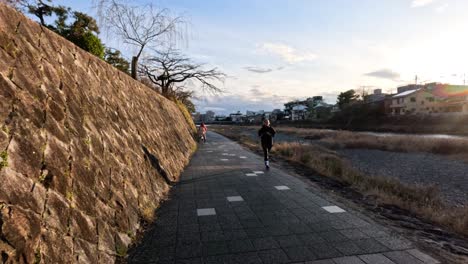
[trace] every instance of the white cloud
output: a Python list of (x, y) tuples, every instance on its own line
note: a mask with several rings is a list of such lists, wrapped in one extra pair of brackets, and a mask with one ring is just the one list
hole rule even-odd
[(284, 103), (292, 100), (296, 98), (288, 96), (283, 96), (275, 94), (260, 88), (258, 85), (255, 85), (244, 94), (227, 94), (208, 96), (200, 100), (195, 100), (197, 111), (204, 113), (205, 111), (210, 110), (214, 111), (218, 114), (225, 114), (225, 115), (239, 111), (245, 113), (246, 110), (256, 111), (261, 110), (270, 111), (277, 108), (284, 109)]
[(290, 64), (304, 61), (308, 61), (316, 59), (317, 55), (313, 53), (309, 52), (299, 51), (292, 47), (284, 44), (278, 43), (270, 43), (268, 42), (257, 45), (257, 48), (262, 51), (278, 56)]
[(392, 80), (396, 80), (400, 79), (400, 74), (391, 70), (392, 69), (382, 69), (375, 71), (364, 74), (367, 76), (386, 79)]
[(413, 0), (411, 4), (411, 7), (415, 8), (419, 7), (423, 7), (431, 4), (435, 2), (437, 0)]
[(243, 68), (251, 72), (258, 73), (268, 73), (273, 71), (273, 69), (269, 68), (265, 68), (249, 66), (247, 67), (245, 67)]
[(435, 8), (435, 11), (438, 13), (443, 13), (448, 7), (449, 6), (448, 3), (444, 3), (446, 4), (443, 4)]

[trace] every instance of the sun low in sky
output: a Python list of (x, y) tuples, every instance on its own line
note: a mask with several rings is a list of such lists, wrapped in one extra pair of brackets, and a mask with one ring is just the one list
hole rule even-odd
[[(397, 86), (413, 82), (417, 74), (419, 82), (444, 82), (463, 85), (464, 77), (468, 78), (468, 1), (464, 0), (300, 0), (248, 0), (226, 1), (162, 0), (151, 2), (157, 6), (168, 8), (173, 12), (185, 15), (190, 20), (187, 39), (179, 48), (186, 54), (198, 61), (220, 69), (229, 76), (224, 85), (225, 93), (216, 96), (202, 95), (197, 103), (197, 111), (213, 110), (221, 115), (237, 111), (283, 108), (283, 102), (322, 94), (327, 102), (334, 103), (339, 92), (362, 87), (380, 88), (384, 91), (395, 91)], [(54, 1), (94, 15), (92, 0), (84, 1)], [(131, 54), (129, 48), (112, 41), (112, 36), (106, 36), (103, 32), (102, 37), (107, 45), (121, 49), (126, 54)], [(134, 1), (135, 6), (152, 1)]]

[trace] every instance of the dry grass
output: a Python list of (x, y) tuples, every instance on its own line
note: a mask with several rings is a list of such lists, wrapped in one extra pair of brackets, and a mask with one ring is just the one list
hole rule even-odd
[[(409, 211), (422, 218), (436, 223), (460, 234), (468, 235), (468, 206), (460, 208), (450, 207), (443, 203), (440, 197), (438, 189), (434, 186), (408, 185), (396, 179), (384, 177), (379, 177), (366, 175), (352, 168), (351, 164), (340, 156), (334, 151), (319, 145), (313, 144), (307, 145), (296, 143), (278, 143), (274, 146), (272, 154), (293, 162), (299, 163), (325, 176), (332, 178), (348, 185), (362, 194), (373, 197), (381, 204), (385, 204), (394, 205)], [(214, 130), (230, 138), (235, 140), (252, 149), (258, 149), (258, 143), (246, 136), (242, 136), (238, 127), (214, 127)], [(340, 134), (340, 139), (345, 141), (344, 134)], [(293, 133), (301, 133), (300, 129)]]
[(392, 178), (369, 176), (359, 172), (351, 167), (349, 163), (332, 151), (320, 146), (314, 145), (302, 145), (298, 143), (280, 143), (275, 145), (274, 152), (282, 157), (292, 161), (300, 163), (316, 171), (325, 176), (336, 179), (347, 184), (353, 188), (366, 195), (371, 195), (377, 199), (380, 203), (394, 205), (412, 212), (421, 217), (432, 221), (448, 228), (460, 234), (468, 235), (468, 207), (462, 208), (452, 208), (443, 203), (440, 197), (439, 192), (436, 186), (409, 185)]
[(334, 148), (360, 148), (375, 149), (399, 152), (422, 152), (446, 155), (451, 155), (468, 161), (468, 139), (463, 139), (453, 138), (449, 139), (445, 138), (431, 138), (414, 135), (388, 136), (377, 136), (363, 133), (347, 131), (338, 131), (318, 129), (290, 128), (281, 127), (276, 131), (285, 133), (294, 134), (309, 139), (318, 140), (325, 143)]

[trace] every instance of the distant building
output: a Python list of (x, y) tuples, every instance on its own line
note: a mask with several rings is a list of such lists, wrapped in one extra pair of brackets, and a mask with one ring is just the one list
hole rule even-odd
[(408, 91), (420, 89), (424, 87), (424, 85), (412, 84), (407, 85), (398, 87), (397, 88), (397, 92), (398, 94)]
[(282, 110), (278, 109), (274, 109), (271, 113), (271, 115), (270, 120), (274, 122), (278, 120), (280, 120), (284, 119), (284, 112)]
[(234, 113), (230, 114), (231, 121), (237, 123), (241, 123), (243, 120), (243, 116), (244, 118), (243, 113), (242, 115), (240, 111), (236, 112), (238, 113)]
[(214, 120), (215, 122), (215, 112), (214, 112), (210, 110), (209, 110), (203, 115), (202, 116), (202, 122), (209, 123), (213, 122)]
[(295, 121), (300, 120), (304, 120), (306, 119), (307, 111), (308, 107), (304, 105), (300, 104), (292, 107), (291, 112), (291, 120)]
[(367, 103), (373, 103), (384, 100), (387, 94), (383, 93), (382, 94), (382, 89), (375, 89), (373, 92), (373, 94), (371, 94), (364, 96), (364, 102)]
[(392, 116), (393, 115), (425, 114), (437, 115), (444, 114), (468, 114), (468, 86), (443, 84), (439, 83), (429, 83), (420, 88), (413, 90), (408, 90), (397, 94), (393, 96), (390, 106)]
[[(323, 97), (321, 96), (313, 96), (315, 97), (310, 97), (305, 100), (300, 101), (298, 100), (290, 102), (284, 104), (285, 108), (284, 109), (284, 116), (291, 120), (301, 120), (305, 119), (306, 113), (302, 114), (303, 111), (308, 112), (306, 111), (310, 108), (311, 109), (317, 105), (318, 104), (323, 102)], [(298, 118), (304, 118), (302, 119), (296, 119)], [(293, 114), (294, 110), (296, 112)]]
[(314, 120), (314, 119), (317, 120), (326, 119), (330, 117), (333, 106), (333, 105), (328, 104), (323, 102), (320, 102), (311, 109), (309, 109), (309, 114), (308, 118)]
[(229, 120), (230, 118), (224, 115), (218, 115), (214, 117), (215, 121), (231, 121)]

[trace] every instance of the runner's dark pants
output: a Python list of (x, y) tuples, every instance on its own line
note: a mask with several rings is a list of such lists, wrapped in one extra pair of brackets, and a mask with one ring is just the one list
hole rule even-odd
[(268, 161), (269, 159), (269, 155), (271, 151), (272, 146), (263, 145), (262, 143), (262, 147), (264, 155), (264, 161)]

